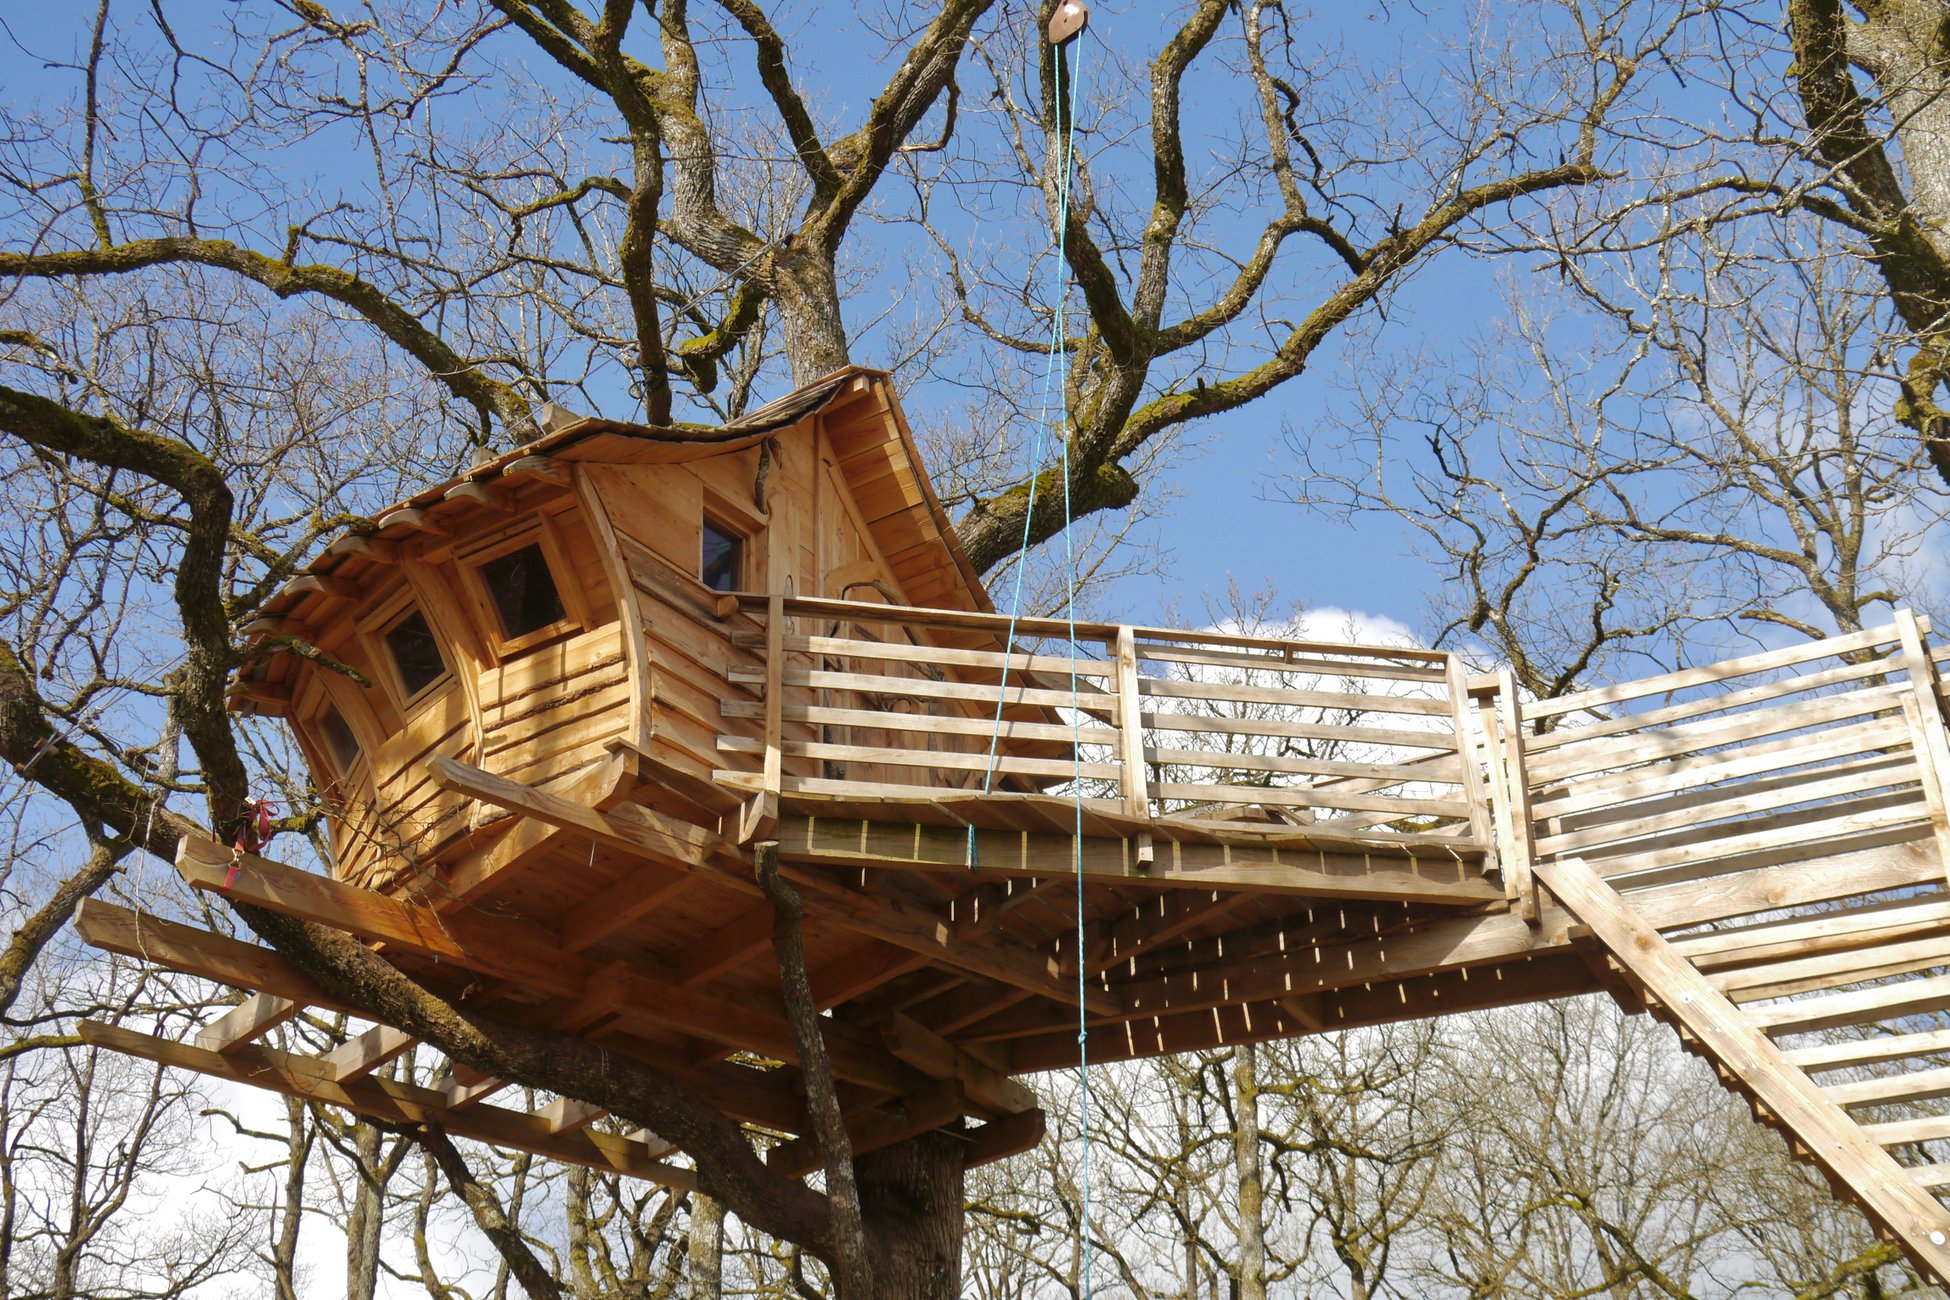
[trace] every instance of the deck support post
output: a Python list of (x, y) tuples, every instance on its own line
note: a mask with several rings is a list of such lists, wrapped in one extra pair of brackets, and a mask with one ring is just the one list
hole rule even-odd
[[(1150, 800), (1145, 765), (1141, 686), (1138, 671), (1134, 629), (1128, 625), (1120, 625), (1112, 645), (1117, 671), (1117, 726), (1119, 734), (1122, 789), (1124, 812), (1131, 817), (1150, 820)], [(1136, 836), (1135, 860), (1140, 867), (1148, 867), (1155, 859), (1152, 835), (1147, 829)]]
[[(1494, 844), (1495, 863), (1503, 876), (1505, 891), (1527, 924), (1539, 925), (1541, 914), (1534, 875), (1535, 847), (1528, 774), (1524, 760), (1522, 711), (1513, 674), (1506, 668), (1491, 678), (1481, 678), (1466, 688), (1468, 697), (1474, 700), (1487, 760), (1492, 827), (1477, 824), (1482, 817), (1483, 799), (1480, 787), (1470, 788), (1473, 832), (1485, 842)], [(1458, 744), (1465, 731), (1459, 714), (1464, 696), (1459, 691)], [(1475, 764), (1465, 761), (1465, 774), (1473, 774)], [(1458, 690), (1452, 673), (1452, 691)]]
[(780, 794), (783, 782), (783, 748), (785, 596), (774, 593), (767, 601), (764, 698), (764, 753), (761, 789), (745, 802), (740, 818), (739, 843), (749, 844), (770, 833), (777, 826)]
[(1946, 724), (1937, 687), (1937, 676), (1920, 621), (1910, 609), (1901, 609), (1894, 616), (1903, 660), (1909, 674), (1912, 694), (1904, 700), (1904, 712), (1921, 786), (1928, 804), (1938, 852), (1946, 877), (1950, 879), (1950, 786), (1950, 738), (1946, 738)]

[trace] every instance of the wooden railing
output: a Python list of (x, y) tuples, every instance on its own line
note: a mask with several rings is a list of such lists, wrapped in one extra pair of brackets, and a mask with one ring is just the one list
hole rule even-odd
[(1581, 857), (1625, 891), (1647, 889), (1936, 836), (1950, 864), (1950, 822), (1945, 816), (1944, 777), (1950, 770), (1937, 662), (1950, 652), (1929, 650), (1926, 626), (1905, 611), (1888, 626), (1522, 706), (1520, 761), (1527, 784), (1533, 849), (1540, 858)]
[(1100, 623), (1069, 624), (1040, 619), (1005, 618), (833, 600), (739, 597), (759, 629), (732, 635), (759, 652), (760, 668), (731, 672), (719, 781), (749, 794), (862, 808), (928, 800), (969, 814), (969, 795), (1082, 794), (1085, 808), (1120, 835), (1174, 825), (1284, 827), (1316, 838), (1477, 850), (1527, 917), (1538, 916), (1532, 866), (1566, 856), (1582, 858), (1629, 891), (1935, 835), (1950, 863), (1950, 743), (1939, 693), (1939, 663), (1950, 651), (1930, 649), (1927, 626), (1905, 612), (1890, 626), (1547, 700), (1523, 700), (1508, 674), (1469, 676), (1449, 653)]
[(740, 601), (765, 630), (733, 635), (763, 655), (763, 670), (732, 673), (720, 749), (730, 765), (718, 777), (733, 788), (851, 801), (940, 800), (980, 793), (1082, 793), (1088, 810), (1149, 823), (1157, 818), (1271, 822), (1353, 837), (1481, 842), (1485, 828), (1480, 769), (1458, 752), (1469, 705), (1459, 662), (1443, 652), (1096, 623), (1077, 623), (1074, 657), (1066, 621), (1024, 618), (1012, 627), (1008, 618), (841, 601), (753, 596)]

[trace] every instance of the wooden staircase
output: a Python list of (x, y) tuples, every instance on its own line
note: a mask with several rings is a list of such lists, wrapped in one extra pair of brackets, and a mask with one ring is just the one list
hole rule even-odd
[[(1891, 627), (1532, 706), (1527, 718), (1552, 717), (1552, 729), (1487, 728), (1529, 802), (1498, 818), (1505, 856), (1522, 854), (1546, 900), (1562, 905), (1616, 993), (1666, 1021), (1766, 1121), (1940, 1285), (1950, 1277), (1950, 1081), (1950, 825), (1944, 817), (1945, 724), (1936, 663), (1920, 621), (1903, 614)], [(1716, 881), (1710, 905), (1693, 914), (1668, 904), (1673, 891)], [(1877, 865), (1899, 856), (1930, 859), (1929, 878), (1891, 879)]]
[[(1837, 1194), (1855, 1203), (1939, 1283), (1950, 1280), (1950, 1212), (1937, 1197), (1950, 1193), (1950, 1164), (1932, 1163), (1927, 1143), (1950, 1136), (1950, 1113), (1921, 1114), (1924, 1103), (1950, 1096), (1950, 1069), (1943, 1066), (1950, 1030), (1910, 1028), (1919, 1018), (1950, 1008), (1950, 976), (1910, 973), (1950, 963), (1950, 907), (1941, 891), (1895, 904), (1871, 904), (1809, 920), (1765, 923), (1690, 940), (1668, 941), (1582, 860), (1568, 859), (1540, 866), (1541, 881), (1580, 921), (1650, 1011), (1674, 1026), (1689, 1049), (1711, 1061), (1725, 1086), (1747, 1098), (1757, 1118), (1782, 1131), (1795, 1155), (1823, 1170)], [(1781, 1044), (1833, 1030), (1849, 1035), (1796, 1048)], [(1904, 1117), (1871, 1122), (1874, 1111), (1904, 1111)]]

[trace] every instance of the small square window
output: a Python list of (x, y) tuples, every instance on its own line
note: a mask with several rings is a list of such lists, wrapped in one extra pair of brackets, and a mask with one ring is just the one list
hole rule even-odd
[(415, 608), (388, 628), (383, 638), (395, 666), (405, 698), (411, 701), (446, 675), (447, 668), (437, 640), (421, 610)]
[(540, 543), (536, 541), (481, 564), (479, 571), (486, 585), (505, 639), (512, 641), (566, 620), (567, 612)]
[(319, 731), (329, 754), (340, 776), (344, 777), (359, 758), (361, 751), (356, 735), (336, 707), (327, 705), (318, 716)]
[(742, 590), (743, 579), (745, 537), (707, 517), (703, 521), (700, 577), (704, 585), (714, 590), (728, 592)]

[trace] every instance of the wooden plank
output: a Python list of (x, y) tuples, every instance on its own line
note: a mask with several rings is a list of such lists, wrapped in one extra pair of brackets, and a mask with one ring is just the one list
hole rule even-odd
[(882, 1040), (893, 1054), (931, 1076), (956, 1080), (973, 1109), (996, 1116), (1034, 1109), (1038, 1103), (1034, 1090), (1009, 1078), (1003, 1071), (939, 1036), (912, 1018), (895, 1011), (889, 1015), (882, 1029)]
[(1873, 659), (1858, 663), (1843, 663), (1811, 673), (1800, 674), (1729, 692), (1719, 692), (1660, 708), (1628, 713), (1602, 721), (1590, 721), (1561, 726), (1531, 740), (1532, 752), (1541, 753), (1572, 745), (1584, 745), (1627, 733), (1645, 730), (1716, 713), (1724, 713), (1780, 699), (1888, 674), (1885, 662)]
[(304, 1005), (357, 1014), (357, 1009), (331, 996), (273, 950), (90, 898), (83, 900), (75, 915), (75, 929), (91, 946), (248, 991), (263, 991)]
[(680, 986), (691, 987), (707, 982), (743, 964), (771, 947), (775, 914), (773, 906), (762, 899), (706, 934), (668, 955), (665, 962)]
[[(1118, 700), (1116, 729), (1119, 737), (1119, 785), (1125, 813), (1134, 818), (1150, 818), (1151, 808), (1142, 717), (1142, 698), (1133, 630), (1128, 626), (1121, 626), (1114, 641), (1115, 681)], [(1136, 842), (1136, 860), (1141, 867), (1151, 863), (1155, 856), (1152, 836), (1143, 832)]]
[(1823, 1094), (1834, 1104), (1848, 1108), (1928, 1100), (1950, 1096), (1950, 1068), (1939, 1068), (1829, 1085), (1822, 1089)]
[[(946, 1081), (878, 1108), (849, 1118), (847, 1125), (849, 1143), (856, 1158), (957, 1121), (967, 1105), (957, 1084)], [(809, 1136), (784, 1141), (768, 1149), (764, 1158), (769, 1168), (788, 1177), (800, 1177), (818, 1170), (824, 1161), (817, 1141)]]
[(1542, 837), (1538, 850), (1554, 855), (1585, 853), (1594, 848), (1661, 832), (1698, 826), (1803, 803), (1859, 794), (1903, 784), (1916, 773), (1906, 752), (1895, 756), (1878, 755), (1872, 758), (1699, 789), (1689, 789), (1679, 795), (1603, 808), (1580, 816), (1581, 828)]
[(1524, 706), (1519, 699), (1513, 673), (1506, 668), (1499, 673), (1496, 706), (1498, 724), (1503, 736), (1502, 758), (1507, 767), (1505, 783), (1509, 793), (1510, 840), (1515, 859), (1509, 870), (1517, 892), (1518, 907), (1525, 920), (1534, 923), (1540, 913), (1533, 868), (1538, 854), (1534, 829), (1535, 820), (1530, 794), (1532, 782), (1527, 763)]
[(1747, 1008), (1746, 1013), (1754, 1023), (1773, 1035), (1797, 1034), (1893, 1019), (1950, 1007), (1950, 975), (1902, 981), (1869, 989), (1781, 1003), (1775, 1006)]
[(1142, 681), (1142, 693), (1155, 704), (1158, 699), (1179, 699), (1205, 703), (1221, 702), (1270, 704), (1282, 707), (1343, 710), (1360, 714), (1379, 713), (1438, 718), (1451, 714), (1447, 700), (1425, 696), (1351, 692), (1339, 692), (1283, 687), (1265, 687), (1224, 682), (1182, 682), (1148, 677)]
[[(1890, 733), (1902, 734), (1899, 719), (1878, 721), (1871, 716), (1898, 712), (1904, 689), (1885, 686), (1817, 698), (1774, 709), (1745, 713), (1695, 726), (1634, 734), (1632, 746), (1607, 746), (1593, 755), (1560, 752), (1532, 763), (1533, 781), (1540, 789), (1566, 783), (1581, 794), (1603, 793), (1606, 802), (1630, 785), (1642, 769), (1658, 774), (1680, 770), (1704, 775), (1728, 756), (1712, 752), (1739, 744), (1732, 757), (1742, 760), (1761, 755), (1778, 756), (1799, 749), (1805, 762), (1839, 758), (1881, 747)], [(1832, 728), (1822, 735), (1820, 752), (1810, 754), (1808, 736), (1788, 734), (1820, 727)], [(1555, 790), (1546, 797), (1561, 812), (1595, 801), (1564, 801)], [(1765, 746), (1751, 743), (1784, 734), (1789, 737)], [(1832, 725), (1855, 717), (1869, 720), (1845, 726)], [(1783, 761), (1775, 767), (1797, 766)], [(1610, 774), (1593, 781), (1599, 772)]]
[(401, 1125), (436, 1124), (452, 1134), (504, 1148), (692, 1190), (696, 1187), (694, 1172), (659, 1160), (671, 1147), (591, 1130), (556, 1132), (539, 1116), (485, 1104), (452, 1110), (437, 1091), (385, 1078), (334, 1080), (324, 1063), (254, 1045), (228, 1055), (168, 1041), (94, 1021), (82, 1021), (76, 1030), (87, 1043), (162, 1064), (289, 1096), (337, 1106)]
[(764, 696), (762, 787), (747, 803), (740, 819), (739, 843), (748, 844), (769, 833), (778, 822), (778, 804), (783, 778), (783, 712), (787, 674), (784, 642), (786, 631), (785, 597), (775, 594), (768, 600), (766, 624), (766, 650), (763, 681)]
[(1646, 875), (1657, 872), (1663, 881), (1713, 872), (1716, 859), (1779, 848), (1807, 858), (1820, 855), (1819, 841), (1845, 838), (1860, 832), (1914, 825), (1927, 827), (1928, 811), (1914, 794), (1889, 796), (1876, 796), (1748, 819), (1728, 828), (1712, 827), (1664, 836), (1654, 842), (1659, 847), (1604, 854), (1601, 859), (1606, 875), (1629, 873)]
[(555, 936), (543, 927), (509, 916), (469, 910), (444, 916), (427, 907), (297, 869), (250, 854), (235, 854), (212, 842), (186, 838), (179, 843), (178, 872), (194, 888), (345, 931), (368, 940), (386, 942), (484, 975), (517, 981), (546, 993), (571, 994), (583, 983), (577, 965), (565, 957)]
[(1814, 1072), (1855, 1067), (1950, 1052), (1950, 1029), (1895, 1034), (1881, 1033), (1868, 1037), (1795, 1049), (1785, 1052), (1790, 1063), (1805, 1071)]
[[(1461, 659), (1452, 655), (1446, 667), (1445, 683), (1451, 715), (1451, 724), (1458, 741), (1463, 794), (1469, 806), (1470, 835), (1477, 843), (1497, 848), (1497, 866), (1504, 871), (1507, 883), (1509, 869), (1502, 864), (1500, 842), (1490, 821), (1490, 806), (1484, 771), (1476, 756), (1478, 751), (1471, 728), (1472, 712), (1465, 671)], [(1497, 761), (1494, 736), (1479, 737), (1489, 747), (1482, 751), (1492, 763)], [(1536, 915), (1533, 905), (1529, 915)]]
[(1901, 941), (1890, 941), (1823, 952), (1708, 973), (1709, 981), (1736, 1002), (1771, 997), (1782, 997), (1794, 992), (1810, 992), (1874, 978), (1877, 972), (1899, 968), (1914, 970), (1950, 965), (1950, 940), (1939, 934)]
[(964, 1154), (964, 1169), (971, 1169), (1031, 1150), (1040, 1144), (1046, 1132), (1046, 1115), (1040, 1108), (1015, 1113), (974, 1128), (969, 1132)]
[(1912, 694), (1904, 713), (1914, 738), (1913, 748), (1930, 811), (1935, 840), (1947, 872), (1950, 876), (1950, 735), (1946, 734), (1945, 718), (1938, 693), (1936, 670), (1915, 614), (1907, 608), (1896, 612), (1895, 620)]
[(1553, 894), (1586, 925), (1639, 986), (1649, 993), (1794, 1134), (1807, 1152), (1844, 1186), (1873, 1218), (1896, 1233), (1913, 1260), (1938, 1280), (1950, 1278), (1950, 1217), (1928, 1194), (1907, 1179), (1902, 1170), (1877, 1144), (1874, 1136), (1857, 1127), (1815, 1087), (1747, 1017), (1724, 998), (1584, 863), (1570, 859), (1538, 865), (1540, 875)]
[[(562, 828), (539, 820), (525, 820), (494, 839), (485, 850), (466, 855), (446, 872), (444, 879), (432, 878), (425, 882), (433, 896), (445, 900), (438, 905), (443, 912), (478, 903), (520, 881), (528, 869), (554, 851)], [(613, 800), (633, 779), (633, 767), (621, 754), (612, 754), (610, 760), (570, 781), (553, 796), (573, 807), (603, 807)], [(480, 795), (456, 790), (478, 800)]]
[(1134, 647), (1141, 661), (1243, 669), (1250, 671), (1349, 679), (1408, 681), (1431, 685), (1443, 682), (1447, 674), (1446, 664), (1393, 665), (1367, 659), (1355, 660), (1296, 655), (1292, 652), (1266, 650), (1256, 653), (1190, 647), (1155, 641), (1144, 641)]
[(1602, 688), (1573, 693), (1537, 702), (1531, 712), (1537, 716), (1555, 716), (1656, 695), (1661, 695), (1826, 658), (1843, 656), (1897, 640), (1895, 630), (1887, 626), (1821, 640), (1801, 643), (1783, 649), (1765, 651), (1694, 668), (1679, 670)]
[(1810, 917), (1801, 917), (1672, 939), (1673, 948), (1703, 971), (1882, 943), (1887, 940), (1950, 931), (1950, 901), (1928, 895)]
[(590, 948), (679, 897), (697, 879), (689, 874), (662, 869), (652, 862), (636, 862), (629, 877), (617, 885), (597, 891), (564, 914), (556, 924), (563, 952), (575, 953)]
[[(951, 771), (986, 773), (992, 766), (987, 753), (964, 753), (924, 748), (908, 748), (795, 740), (784, 740), (781, 747), (784, 757)], [(1000, 752), (993, 761), (994, 772), (1065, 780), (1078, 775), (1086, 779), (1120, 780), (1123, 769), (1118, 763), (1075, 763), (1070, 759), (1023, 758)], [(720, 753), (761, 754), (769, 756), (769, 747), (762, 741), (747, 737), (719, 736), (716, 747)]]
[[(1013, 623), (1010, 616), (816, 598), (798, 597), (789, 602), (792, 614), (875, 625), (977, 630), (1005, 637)], [(1137, 625), (1133, 631), (1142, 640), (1311, 654), (1322, 653), (1388, 662), (1442, 664), (1447, 652), (1414, 648), (1381, 648), (1340, 643), (1266, 638), (1237, 634), (1159, 628)], [(1018, 636), (1069, 638), (1073, 626), (1078, 637), (1106, 641), (1114, 639), (1118, 625), (1061, 619), (1022, 617), (1012, 620)], [(740, 602), (750, 609), (768, 598), (756, 595), (741, 595)]]
[[(977, 857), (984, 875), (1036, 878), (1059, 877), (1080, 858), (1085, 881), (1094, 884), (1163, 884), (1225, 890), (1251, 890), (1332, 897), (1467, 904), (1500, 900), (1503, 892), (1484, 878), (1478, 864), (1424, 857), (1226, 844), (1159, 843), (1156, 863), (1141, 870), (1127, 840), (1087, 837), (1079, 853), (1070, 835), (977, 830)], [(967, 832), (956, 828), (822, 818), (787, 817), (778, 830), (783, 862), (854, 868), (966, 871)]]
[(427, 769), (432, 780), (440, 787), (566, 830), (584, 834), (603, 843), (689, 867), (702, 866), (719, 843), (719, 837), (683, 821), (639, 807), (605, 813), (585, 804), (443, 757), (437, 757), (428, 761)]
[(412, 1048), (416, 1041), (411, 1035), (389, 1026), (376, 1025), (334, 1049), (321, 1058), (333, 1082), (344, 1083), (363, 1078), (384, 1066)]
[[(976, 737), (986, 744), (995, 729), (993, 718), (966, 717), (950, 714), (903, 713), (875, 710), (787, 704), (784, 711), (784, 723), (818, 726), (871, 727), (894, 731)], [(1049, 742), (1068, 745), (1072, 739), (1072, 729), (1066, 725), (1033, 722), (1005, 716), (999, 737), (1005, 741)], [(724, 700), (721, 711), (725, 718), (763, 718), (763, 702)], [(1116, 743), (1119, 733), (1108, 727), (1085, 726), (1076, 731), (1077, 742), (1088, 745), (1108, 745)]]
[(239, 1005), (228, 1010), (217, 1020), (199, 1029), (194, 1039), (198, 1048), (221, 1053), (235, 1052), (274, 1030), (299, 1014), (302, 1009), (301, 1003), (279, 996), (258, 992), (249, 994)]
[[(787, 635), (782, 646), (787, 652), (886, 661), (898, 664), (929, 664), (938, 666), (978, 668), (999, 675), (1002, 670), (1056, 674), (1066, 678), (1074, 665), (1079, 675), (1108, 679), (1116, 674), (1115, 665), (1106, 661), (1014, 651), (1005, 654), (999, 649), (963, 649), (865, 637), (846, 638), (827, 636)], [(734, 633), (733, 644), (742, 644), (755, 639)]]

